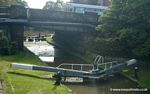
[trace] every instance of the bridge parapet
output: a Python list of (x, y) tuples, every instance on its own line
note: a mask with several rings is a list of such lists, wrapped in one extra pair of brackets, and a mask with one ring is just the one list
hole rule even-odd
[(65, 22), (80, 23), (95, 24), (97, 24), (98, 18), (99, 17), (95, 14), (87, 14), (73, 13), (71, 12), (57, 11), (44, 10), (38, 9), (29, 9), (28, 14), (29, 14), (28, 19), (35, 21), (46, 21), (61, 22)]
[(0, 7), (0, 18), (8, 18), (9, 16), (9, 8), (7, 7)]
[(27, 19), (26, 10), (28, 10), (24, 7), (19, 5), (13, 5), (9, 7), (0, 7), (0, 18), (4, 18), (17, 19)]
[(16, 19), (27, 19), (27, 9), (25, 7), (18, 5), (13, 5), (9, 8), (10, 12), (9, 10), (10, 13), (9, 18)]
[(87, 13), (83, 14), (70, 12), (60, 11), (53, 11), (40, 9), (36, 9), (26, 8), (22, 6), (16, 5), (12, 5), (14, 6), (6, 7), (0, 7), (0, 18), (4, 18), (17, 19), (25, 19), (31, 21), (39, 21), (56, 22), (65, 22), (76, 23), (80, 23), (96, 25), (98, 21), (98, 16), (96, 14), (92, 13)]

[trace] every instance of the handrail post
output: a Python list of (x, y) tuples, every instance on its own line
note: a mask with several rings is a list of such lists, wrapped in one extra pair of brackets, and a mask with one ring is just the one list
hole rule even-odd
[(114, 62), (111, 62), (110, 68), (112, 68), (112, 63)]
[(81, 71), (83, 71), (83, 64), (81, 64)]
[(72, 71), (74, 67), (73, 68), (73, 63), (72, 66)]
[(108, 69), (107, 68), (107, 63), (105, 63), (105, 69), (104, 70)]

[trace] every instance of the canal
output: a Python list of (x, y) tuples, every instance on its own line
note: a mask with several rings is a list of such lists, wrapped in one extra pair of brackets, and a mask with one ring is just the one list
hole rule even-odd
[[(129, 91), (131, 92), (124, 91), (120, 91), (116, 92), (111, 90), (114, 89), (129, 89), (133, 88), (134, 89), (138, 88), (136, 83), (135, 83), (130, 80), (119, 74), (114, 76), (113, 76), (106, 79), (102, 79), (98, 81), (89, 81), (82, 83), (63, 83), (67, 86), (72, 90), (73, 94), (142, 94), (142, 92), (135, 92)], [(56, 65), (63, 63), (85, 63), (78, 58), (71, 55), (71, 54), (64, 51), (60, 49), (55, 49), (56, 55), (57, 55), (54, 63), (58, 63)], [(143, 94), (145, 94), (144, 91)], [(51, 65), (53, 65), (52, 63)]]
[(107, 79), (103, 80), (105, 79), (103, 79), (99, 81), (86, 82), (81, 84), (66, 84), (73, 92), (73, 94), (142, 94), (138, 92), (139, 93), (135, 92), (137, 93), (133, 92), (125, 92), (121, 91), (123, 92), (119, 91), (115, 92), (116, 91), (112, 91), (112, 89), (122, 89), (120, 88), (125, 89), (136, 88), (136, 84), (127, 79), (120, 75), (116, 75), (118, 76), (111, 77)]
[[(137, 87), (137, 85), (131, 81), (124, 77), (120, 75), (115, 75), (117, 76), (113, 76), (107, 79), (102, 79), (98, 81), (90, 81), (82, 83), (63, 83), (67, 86), (72, 90), (73, 94), (142, 94), (141, 92), (135, 92), (129, 91), (131, 92), (123, 91), (125, 92), (117, 91), (112, 91), (112, 89), (132, 89), (130, 88), (136, 89)], [(25, 43), (25, 46), (30, 50), (34, 52), (35, 54), (40, 56), (39, 52), (40, 53), (46, 53), (46, 54), (45, 54), (41, 56), (49, 57), (52, 59), (48, 61), (47, 59), (42, 61), (46, 62), (48, 65), (53, 66), (58, 66), (59, 64), (66, 63), (85, 63), (79, 59), (80, 58), (75, 57), (68, 53), (63, 50), (57, 48), (49, 44), (50, 45), (48, 45), (44, 43), (40, 43), (40, 42), (38, 43), (31, 44)], [(55, 59), (51, 58), (52, 57), (54, 57), (55, 55)], [(38, 47), (39, 50), (35, 50), (38, 49), (35, 47)], [(39, 46), (35, 46), (36, 45), (37, 45)], [(146, 93), (142, 93), (144, 94)], [(48, 46), (45, 46), (46, 45)], [(40, 46), (42, 47), (39, 47)], [(42, 50), (43, 49), (45, 50)], [(46, 52), (49, 52), (47, 53)], [(54, 60), (54, 63), (53, 61)]]

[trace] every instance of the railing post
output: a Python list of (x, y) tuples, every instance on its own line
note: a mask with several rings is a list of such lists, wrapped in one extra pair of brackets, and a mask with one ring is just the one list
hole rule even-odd
[(83, 69), (83, 64), (81, 64), (81, 72)]
[(105, 69), (104, 70), (108, 69), (107, 68), (107, 63), (105, 63)]
[(114, 62), (111, 62), (110, 68), (112, 68), (112, 63)]
[(72, 71), (74, 67), (73, 68), (73, 63), (72, 66)]
[(94, 61), (94, 65), (95, 63), (97, 68), (95, 69), (99, 69), (99, 63), (102, 63), (100, 64), (104, 63), (104, 59), (103, 56), (97, 55)]

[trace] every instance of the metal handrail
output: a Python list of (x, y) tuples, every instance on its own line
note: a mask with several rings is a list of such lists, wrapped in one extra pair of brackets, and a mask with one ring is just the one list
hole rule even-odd
[(86, 66), (91, 66), (93, 71), (94, 69), (94, 65), (92, 64), (73, 64), (63, 63), (58, 66), (56, 67), (59, 68), (62, 66), (66, 65), (67, 66), (71, 66), (71, 69), (74, 70), (75, 70), (74, 67), (76, 66), (80, 66), (80, 71), (83, 71), (83, 67)]
[[(113, 62), (109, 62), (98, 64), (98, 67), (104, 65), (105, 65), (104, 71), (105, 70), (107, 69), (110, 68), (108, 69), (112, 68), (113, 64), (116, 64), (116, 61), (111, 61)], [(109, 67), (106, 65), (110, 64), (110, 66)]]
[(94, 61), (94, 65), (95, 63), (97, 67), (98, 70), (99, 68), (99, 64), (103, 64), (104, 62), (104, 57), (100, 55), (97, 55)]

